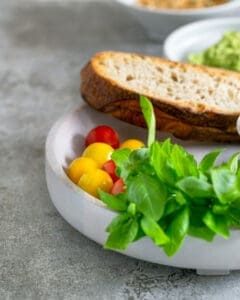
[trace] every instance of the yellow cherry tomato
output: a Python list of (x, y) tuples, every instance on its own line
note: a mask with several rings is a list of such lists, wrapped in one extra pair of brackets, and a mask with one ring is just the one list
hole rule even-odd
[(99, 168), (102, 168), (103, 164), (107, 161), (111, 159), (111, 155), (114, 150), (110, 145), (103, 143), (92, 143), (94, 144), (90, 144), (84, 151), (82, 156), (91, 158), (97, 162)]
[(79, 180), (83, 174), (89, 172), (98, 168), (98, 164), (92, 159), (87, 157), (80, 157), (72, 161), (68, 168), (67, 173), (69, 177), (74, 183), (78, 183)]
[(98, 197), (98, 190), (100, 189), (106, 192), (110, 192), (112, 188), (113, 184), (113, 182), (109, 174), (101, 169), (97, 169), (97, 170), (86, 173), (81, 177), (78, 183), (79, 187), (80, 187), (85, 191), (95, 197)]
[(139, 140), (135, 139), (129, 139), (125, 141), (120, 145), (120, 148), (127, 148), (131, 150), (135, 150), (141, 148), (145, 146), (143, 142)]

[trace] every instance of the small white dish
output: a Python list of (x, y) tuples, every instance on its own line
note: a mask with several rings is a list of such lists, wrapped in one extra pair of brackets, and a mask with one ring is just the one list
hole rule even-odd
[[(82, 190), (70, 181), (66, 175), (64, 170), (71, 160), (79, 156), (83, 149), (84, 137), (90, 129), (101, 124), (107, 124), (118, 130), (122, 139), (130, 137), (142, 138), (144, 141), (146, 137), (146, 130), (124, 123), (104, 114), (99, 113), (84, 105), (75, 111), (61, 118), (51, 129), (46, 142), (46, 178), (49, 192), (52, 200), (55, 206), (64, 219), (84, 235), (102, 245), (103, 245), (107, 237), (105, 229), (115, 215), (115, 213), (106, 208), (101, 202)], [(227, 240), (217, 237), (212, 243), (208, 243), (202, 240), (187, 237), (181, 250), (172, 258), (168, 258), (161, 249), (156, 247), (147, 237), (131, 245), (123, 254), (143, 260), (155, 263), (172, 266), (186, 268), (197, 269), (198, 273), (207, 275), (226, 274), (229, 270), (240, 269), (240, 231), (232, 231), (231, 237)], [(208, 151), (219, 146), (189, 142), (180, 142), (199, 159)], [(228, 145), (225, 153), (221, 159), (225, 159), (238, 150), (240, 146), (232, 145)], [(158, 138), (164, 138), (161, 133)]]
[(132, 14), (135, 19), (145, 28), (151, 38), (156, 39), (161, 39), (166, 37), (170, 32), (183, 25), (196, 21), (204, 19), (213, 18), (232, 16), (239, 16), (240, 12), (240, 0), (231, 0), (227, 3), (222, 5), (214, 6), (209, 8), (195, 9), (183, 9), (179, 10), (173, 9), (153, 9), (139, 5), (136, 0), (114, 0), (127, 9), (130, 14)]
[(208, 48), (220, 40), (224, 33), (230, 31), (240, 31), (240, 17), (236, 18), (221, 18), (196, 22), (183, 26), (172, 33), (165, 40), (163, 49), (165, 57), (171, 60), (178, 61), (186, 61), (189, 54), (193, 53), (197, 53)]

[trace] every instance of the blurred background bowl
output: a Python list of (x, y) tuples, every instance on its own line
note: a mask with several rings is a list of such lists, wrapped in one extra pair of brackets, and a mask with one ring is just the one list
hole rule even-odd
[(230, 1), (225, 4), (211, 7), (207, 8), (195, 9), (156, 9), (145, 7), (141, 5), (137, 4), (137, 0), (116, 0), (118, 3), (126, 8), (130, 14), (132, 14), (147, 31), (150, 37), (154, 39), (160, 40), (166, 37), (170, 32), (183, 25), (196, 21), (204, 19), (213, 18), (232, 16), (240, 16), (240, 0), (234, 0)]
[(224, 33), (231, 31), (240, 31), (240, 17), (236, 18), (221, 18), (209, 20), (200, 21), (196, 22), (183, 26), (176, 30), (167, 37), (164, 43), (163, 49), (165, 57), (171, 60), (178, 61), (187, 61), (187, 57), (192, 53), (196, 53), (208, 48), (220, 40)]

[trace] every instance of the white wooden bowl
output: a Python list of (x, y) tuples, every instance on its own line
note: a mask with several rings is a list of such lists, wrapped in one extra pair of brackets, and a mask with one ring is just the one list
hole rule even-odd
[[(77, 230), (92, 240), (100, 244), (104, 244), (106, 237), (105, 229), (115, 215), (115, 213), (107, 209), (101, 202), (82, 190), (70, 181), (66, 175), (64, 170), (70, 161), (81, 154), (83, 147), (84, 137), (90, 129), (101, 124), (106, 124), (115, 128), (123, 139), (130, 137), (145, 139), (146, 135), (146, 130), (127, 124), (100, 113), (94, 111), (90, 108), (86, 106), (81, 106), (80, 108), (61, 118), (53, 127), (50, 131), (46, 143), (46, 178), (49, 192), (52, 200), (56, 208), (65, 220), (69, 223)], [(187, 237), (181, 250), (172, 258), (168, 258), (161, 249), (155, 246), (150, 239), (145, 238), (131, 245), (123, 254), (143, 260), (155, 263), (172, 266), (186, 268), (197, 269), (199, 274), (227, 274), (229, 270), (240, 269), (240, 231), (232, 231), (231, 237), (227, 240), (218, 237), (211, 243), (206, 242), (195, 238)], [(188, 142), (182, 142), (182, 144), (199, 159), (208, 151), (216, 147), (216, 145), (211, 145)], [(239, 147), (235, 145), (228, 145), (224, 160), (232, 153), (237, 151)], [(163, 139), (163, 134), (158, 137)]]

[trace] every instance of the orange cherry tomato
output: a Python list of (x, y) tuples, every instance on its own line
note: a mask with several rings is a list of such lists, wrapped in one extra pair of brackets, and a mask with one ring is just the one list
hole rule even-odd
[(89, 172), (98, 168), (98, 165), (93, 159), (85, 157), (80, 157), (72, 161), (68, 168), (67, 173), (67, 174), (71, 180), (75, 183), (78, 183), (79, 180), (84, 173)]
[(134, 150), (139, 149), (145, 146), (143, 142), (139, 140), (135, 139), (129, 139), (125, 141), (120, 145), (120, 148), (127, 148), (131, 150)]
[(102, 168), (103, 164), (111, 158), (111, 155), (114, 150), (111, 146), (105, 143), (92, 143), (94, 144), (90, 144), (84, 151), (82, 155), (83, 157), (87, 157), (92, 159), (96, 161), (98, 165), (99, 168)]
[(82, 188), (85, 191), (95, 197), (98, 197), (98, 190), (100, 189), (104, 191), (109, 193), (111, 190), (113, 185), (113, 181), (108, 173), (100, 169), (96, 169), (95, 171), (92, 171), (88, 173), (85, 173), (80, 179), (78, 183), (78, 186)]

